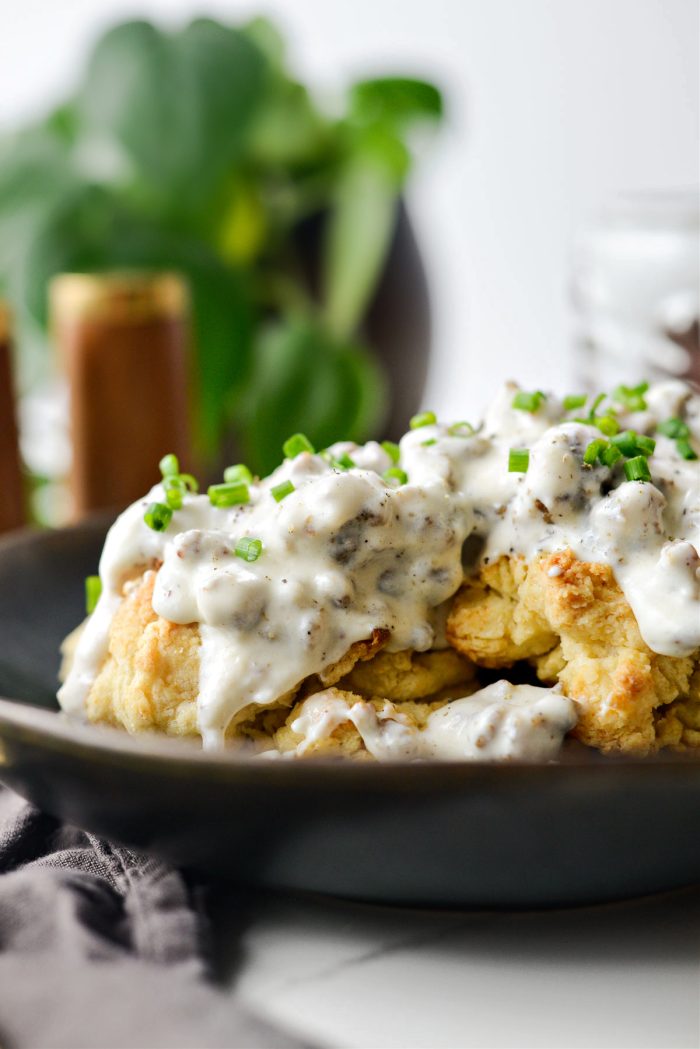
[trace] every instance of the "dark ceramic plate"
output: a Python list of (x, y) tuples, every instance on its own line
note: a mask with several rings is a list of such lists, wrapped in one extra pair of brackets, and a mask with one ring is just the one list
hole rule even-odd
[(653, 892), (700, 881), (700, 761), (609, 762), (574, 748), (561, 764), (547, 766), (286, 764), (203, 754), (190, 743), (165, 739), (133, 739), (118, 731), (68, 723), (57, 711), (54, 695), (60, 639), (82, 618), (83, 577), (95, 570), (106, 524), (101, 521), (54, 533), (19, 534), (0, 542), (0, 694), (12, 698), (0, 700), (0, 775), (8, 784), (49, 812), (105, 836), (160, 855), (176, 863), (257, 885), (316, 891), (369, 900), (409, 904), (527, 906), (586, 902)]

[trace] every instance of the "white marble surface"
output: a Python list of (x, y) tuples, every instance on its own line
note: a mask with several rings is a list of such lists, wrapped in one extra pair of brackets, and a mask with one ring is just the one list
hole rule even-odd
[(324, 900), (268, 897), (252, 901), (230, 936), (238, 942), (236, 989), (253, 1008), (314, 1045), (363, 1049), (429, 1047), (536, 1047), (540, 1049), (700, 1046), (700, 888), (637, 901), (573, 910), (534, 913), (436, 912), (391, 909)]

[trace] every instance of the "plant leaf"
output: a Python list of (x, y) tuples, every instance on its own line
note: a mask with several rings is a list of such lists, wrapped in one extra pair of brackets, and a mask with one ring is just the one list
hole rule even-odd
[[(144, 21), (131, 21), (113, 28), (99, 40), (91, 56), (79, 97), (80, 116), (93, 151), (114, 152), (116, 143), (129, 165), (127, 180), (139, 191), (142, 202), (153, 213), (190, 216), (209, 201), (213, 188), (223, 176), (234, 157), (240, 152), (260, 90), (266, 62), (259, 50), (243, 33), (207, 19), (198, 19), (171, 37)], [(115, 180), (124, 180), (115, 164)]]
[(375, 127), (346, 164), (338, 179), (326, 228), (324, 260), (324, 315), (329, 328), (337, 338), (347, 338), (356, 330), (368, 304), (385, 260), (395, 227), (399, 186), (408, 163), (408, 156), (401, 142), (389, 132), (380, 133)]
[(335, 342), (314, 319), (297, 317), (280, 322), (264, 332), (256, 346), (254, 374), (244, 399), (238, 406), (237, 425), (243, 441), (249, 465), (261, 474), (269, 473), (280, 461), (282, 444), (289, 434), (300, 430), (307, 434), (316, 447), (322, 447), (340, 439), (365, 440), (381, 420), (386, 401), (383, 376), (374, 358), (361, 346)]
[(360, 81), (350, 89), (350, 115), (361, 122), (369, 123), (378, 120), (402, 127), (421, 119), (438, 120), (443, 117), (443, 98), (437, 86), (423, 80), (401, 77), (385, 77)]
[(206, 198), (229, 171), (231, 164), (240, 153), (249, 133), (250, 124), (259, 104), (266, 74), (266, 66), (263, 54), (242, 31), (200, 17), (173, 38), (182, 68), (187, 71), (187, 79), (194, 93), (195, 131), (194, 153), (186, 170), (188, 176), (200, 180), (199, 193)]

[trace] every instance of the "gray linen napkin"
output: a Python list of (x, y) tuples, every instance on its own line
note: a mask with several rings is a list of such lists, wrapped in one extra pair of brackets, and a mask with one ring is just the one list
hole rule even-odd
[(5, 1049), (167, 1049), (222, 1047), (291, 1049), (302, 1044), (246, 1010), (229, 990), (215, 985), (209, 978), (204, 948), (206, 921), (181, 874), (159, 862), (110, 845), (39, 812), (8, 790), (0, 787), (0, 1045)]

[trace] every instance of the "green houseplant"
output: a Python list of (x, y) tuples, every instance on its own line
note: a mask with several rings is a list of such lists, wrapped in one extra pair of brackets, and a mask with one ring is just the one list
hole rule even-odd
[[(196, 354), (195, 412), (198, 447), (204, 457), (214, 458), (226, 433), (233, 433), (255, 470), (268, 471), (278, 460), (281, 439), (300, 425), (319, 446), (341, 435), (364, 439), (379, 425), (386, 408), (385, 378), (373, 348), (363, 342), (362, 325), (394, 235), (399, 197), (411, 164), (409, 134), (418, 123), (435, 124), (442, 116), (441, 92), (425, 81), (395, 77), (360, 81), (349, 88), (341, 114), (329, 117), (288, 69), (281, 35), (262, 18), (237, 28), (201, 18), (172, 33), (142, 20), (111, 28), (93, 47), (75, 92), (42, 120), (6, 136), (0, 144), (0, 288), (19, 314), (22, 382), (30, 385), (45, 367), (46, 287), (55, 272), (126, 268), (174, 268), (186, 274), (192, 289)], [(323, 213), (316, 288), (306, 275), (299, 230)]]

